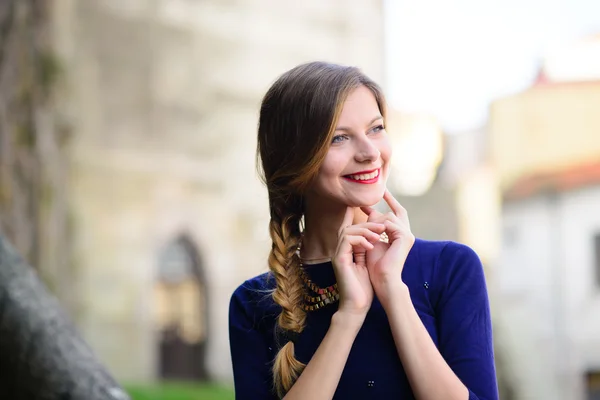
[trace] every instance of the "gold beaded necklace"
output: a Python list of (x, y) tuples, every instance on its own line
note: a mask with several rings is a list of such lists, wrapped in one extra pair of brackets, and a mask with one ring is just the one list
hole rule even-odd
[(313, 311), (334, 303), (339, 300), (339, 294), (337, 286), (337, 283), (334, 284), (325, 288), (322, 288), (313, 283), (308, 277), (300, 264), (300, 274), (306, 289), (312, 293), (306, 293), (304, 296), (304, 302), (301, 307), (306, 311)]
[[(320, 287), (310, 280), (304, 269), (300, 253), (302, 242), (301, 238), (296, 253), (300, 261), (300, 276), (308, 293), (304, 294), (304, 302), (302, 305), (303, 311), (312, 311), (317, 310), (326, 306), (338, 302), (340, 297), (337, 283), (324, 288)], [(385, 243), (389, 243), (389, 239), (385, 231), (381, 236), (380, 240)], [(322, 259), (318, 261), (326, 261)]]
[(301, 241), (297, 249), (297, 254), (300, 261), (300, 275), (307, 292), (304, 296), (304, 302), (302, 305), (303, 311), (312, 311), (320, 309), (330, 304), (333, 304), (339, 300), (339, 292), (337, 283), (321, 289), (321, 287), (312, 282), (304, 270), (304, 266), (300, 257)]

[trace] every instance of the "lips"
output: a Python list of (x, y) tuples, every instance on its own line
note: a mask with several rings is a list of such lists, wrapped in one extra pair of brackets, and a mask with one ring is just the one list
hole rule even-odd
[(381, 169), (374, 169), (376, 170), (362, 171), (352, 174), (346, 175), (342, 177), (349, 181), (357, 183), (366, 184), (371, 184), (377, 182), (379, 178)]

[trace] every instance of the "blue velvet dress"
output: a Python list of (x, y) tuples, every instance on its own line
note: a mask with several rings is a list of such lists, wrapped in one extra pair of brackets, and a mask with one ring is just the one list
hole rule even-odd
[[(453, 242), (436, 242), (417, 239), (408, 257), (403, 270), (403, 280), (409, 288), (412, 301), (421, 320), (445, 360), (469, 390), (469, 399), (489, 400), (498, 399), (489, 303), (483, 269), (478, 256), (467, 246)], [(236, 396), (237, 400), (277, 399), (272, 389), (271, 365), (282, 340), (275, 327), (279, 309), (268, 293), (274, 286), (275, 280), (268, 272), (246, 281), (236, 289), (231, 298), (229, 314), (229, 330)], [(362, 327), (355, 340), (333, 399), (415, 399), (396, 349), (386, 314), (379, 301), (375, 298)], [(308, 313), (306, 326), (296, 342), (296, 358), (307, 364), (328, 330), (333, 313), (337, 310), (337, 303)], [(332, 265), (327, 263), (304, 266), (311, 280), (322, 287), (334, 284), (335, 277)]]

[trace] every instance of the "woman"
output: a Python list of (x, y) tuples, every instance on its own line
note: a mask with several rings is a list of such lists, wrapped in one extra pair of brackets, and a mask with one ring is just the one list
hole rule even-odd
[[(258, 133), (258, 152), (269, 196), (272, 247), (268, 261), (270, 272), (244, 282), (233, 294), (230, 306), (230, 342), (237, 399), (480, 399), (497, 399), (489, 304), (482, 267), (477, 255), (468, 247), (452, 242), (432, 242), (413, 238), (406, 212), (385, 188), (390, 169), (391, 145), (385, 129), (385, 103), (380, 88), (356, 68), (323, 63), (311, 63), (298, 66), (281, 76), (266, 93), (261, 106)], [(392, 211), (384, 214), (370, 207), (384, 199)]]

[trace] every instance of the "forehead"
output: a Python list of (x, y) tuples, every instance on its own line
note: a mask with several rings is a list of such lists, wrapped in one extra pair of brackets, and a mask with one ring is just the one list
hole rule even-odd
[(371, 90), (364, 86), (361, 86), (351, 91), (343, 105), (338, 124), (346, 126), (367, 124), (371, 122), (373, 118), (380, 114), (378, 105), (374, 95)]

